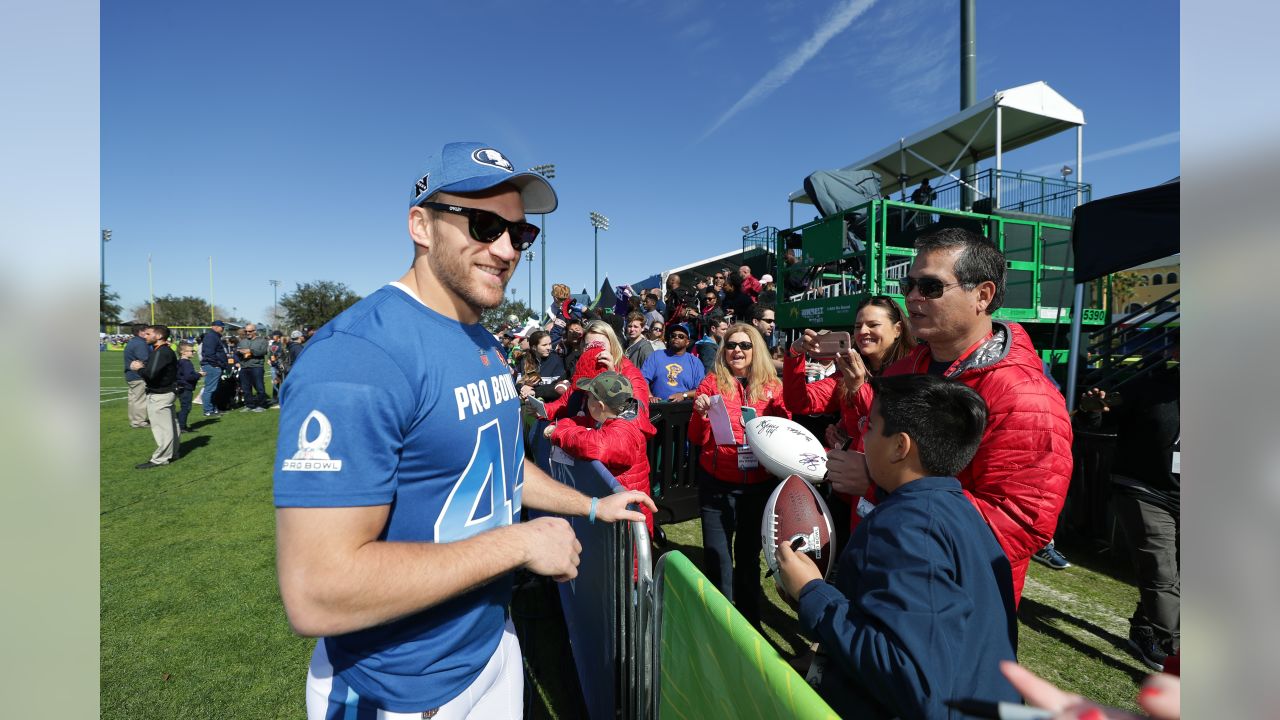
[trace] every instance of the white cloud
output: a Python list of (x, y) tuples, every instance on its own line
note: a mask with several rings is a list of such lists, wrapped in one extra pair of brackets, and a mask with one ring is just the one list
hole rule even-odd
[[(1090, 163), (1144, 151), (1180, 142), (1180, 131), (1174, 131), (1118, 147), (1083, 156), (1083, 164), (1087, 167)], [(1053, 171), (1057, 171), (1064, 163), (1055, 163), (1031, 169), (1025, 172), (1038, 175)], [(1069, 165), (1074, 164), (1074, 157), (1065, 163)]]
[(787, 82), (835, 36), (847, 28), (856, 19), (875, 4), (876, 0), (846, 0), (822, 23), (814, 34), (793, 52), (767, 73), (731, 107), (699, 138), (699, 142), (709, 136), (740, 111), (762, 100)]

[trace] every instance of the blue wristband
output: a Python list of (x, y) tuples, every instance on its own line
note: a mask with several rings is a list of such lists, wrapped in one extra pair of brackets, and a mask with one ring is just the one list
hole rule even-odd
[(592, 497), (589, 515), (589, 522), (593, 524), (595, 520), (597, 506), (599, 499), (596, 497)]

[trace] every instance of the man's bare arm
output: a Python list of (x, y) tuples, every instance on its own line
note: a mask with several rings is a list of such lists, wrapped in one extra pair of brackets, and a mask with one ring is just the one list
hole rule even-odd
[[(566, 485), (555, 480), (526, 457), (524, 468), (524, 483), (522, 504), (531, 508), (571, 516), (588, 516), (591, 508), (591, 498)], [(631, 521), (645, 521), (642, 513), (626, 509), (627, 504), (640, 504), (648, 506), (651, 511), (656, 511), (656, 506), (650, 497), (640, 491), (625, 491), (598, 500), (595, 517), (607, 522), (622, 520)]]
[(277, 508), (277, 567), (281, 592), (291, 626), (302, 636), (331, 636), (380, 625), (420, 611), (485, 584), (519, 567), (563, 581), (575, 577), (581, 548), (567, 522), (558, 518), (540, 518), (532, 522), (502, 527), (453, 543), (391, 542), (377, 540), (386, 524), (388, 506), (337, 508)]

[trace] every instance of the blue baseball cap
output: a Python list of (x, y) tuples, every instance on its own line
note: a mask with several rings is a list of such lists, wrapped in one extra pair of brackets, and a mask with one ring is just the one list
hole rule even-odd
[(521, 194), (525, 212), (530, 215), (553, 212), (559, 204), (554, 190), (546, 179), (534, 172), (516, 172), (513, 163), (500, 151), (487, 144), (478, 142), (455, 142), (444, 145), (441, 152), (428, 158), (426, 171), (416, 182), (411, 193), (411, 207), (419, 204), (439, 192), (463, 194), (484, 191), (504, 183), (514, 186)]

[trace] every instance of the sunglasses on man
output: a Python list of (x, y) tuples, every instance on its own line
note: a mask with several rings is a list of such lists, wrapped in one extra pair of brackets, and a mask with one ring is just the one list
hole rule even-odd
[(900, 292), (904, 298), (914, 290), (918, 290), (921, 296), (926, 299), (939, 299), (947, 289), (964, 284), (960, 282), (952, 283), (945, 283), (935, 278), (915, 278), (908, 276), (899, 281)]
[(493, 243), (505, 232), (509, 234), (513, 248), (518, 252), (522, 252), (534, 244), (540, 230), (537, 226), (524, 221), (510, 221), (490, 211), (428, 201), (420, 203), (420, 207), (467, 217), (470, 235), (473, 239), (485, 243)]

